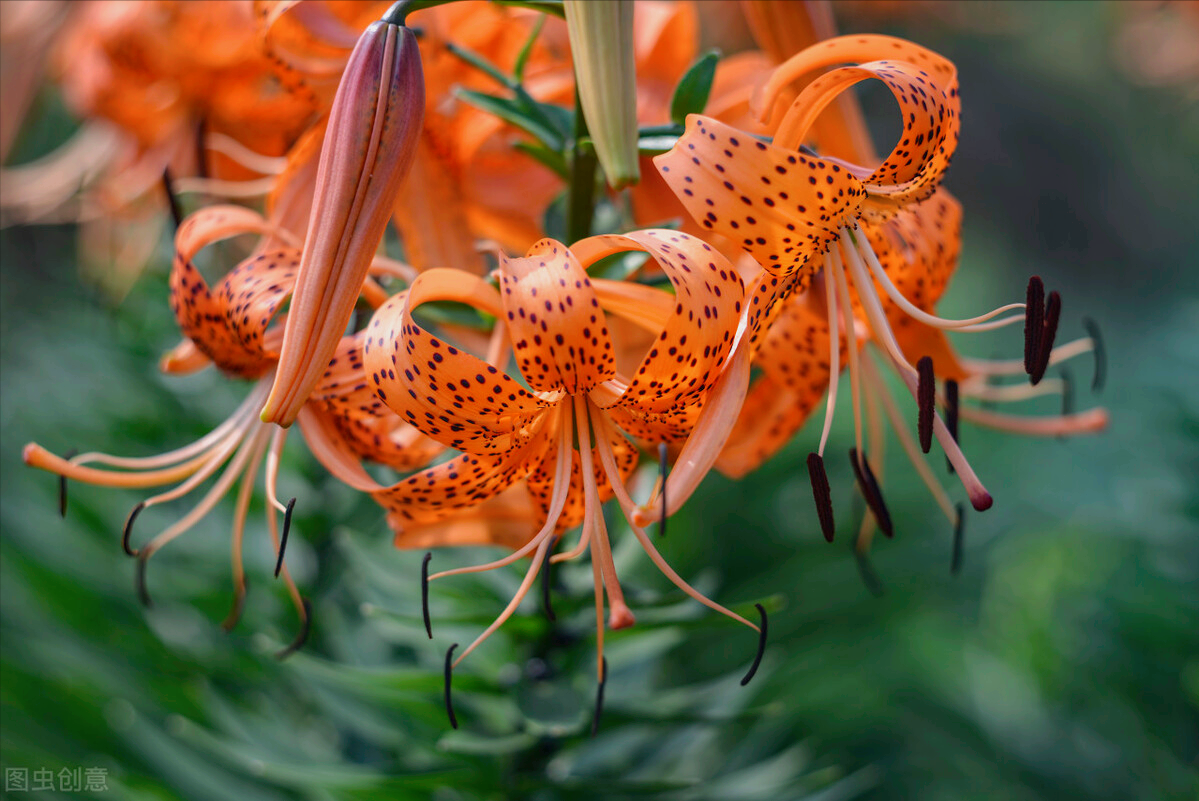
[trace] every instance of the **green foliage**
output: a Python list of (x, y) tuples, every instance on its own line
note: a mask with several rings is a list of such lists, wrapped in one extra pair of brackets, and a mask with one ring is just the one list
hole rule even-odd
[[(1106, 396), (1113, 423), (1105, 435), (1065, 442), (1022, 440), (965, 425), (962, 443), (998, 500), (990, 512), (969, 517), (963, 573), (949, 576), (950, 530), (897, 452), (886, 458), (886, 489), (898, 535), (871, 555), (886, 592), (875, 600), (862, 585), (846, 544), (854, 525), (847, 460), (828, 457), (840, 529), (834, 546), (823, 544), (803, 469), (820, 421), (762, 470), (740, 483), (713, 477), (675, 520), (660, 548), (680, 573), (742, 612), (761, 600), (771, 611), (771, 640), (761, 673), (747, 689), (737, 683), (754, 651), (753, 635), (681, 597), (614, 526), (618, 564), (640, 623), (608, 637), (611, 672), (599, 736), (588, 738), (595, 679), (593, 622), (587, 566), (556, 570), (553, 626), (531, 600), (453, 676), (460, 730), (450, 731), (441, 702), (442, 655), (450, 642), (468, 643), (495, 617), (519, 581), (518, 569), (444, 579), (430, 586), (435, 640), (426, 639), (420, 618), (419, 553), (395, 551), (380, 510), (326, 476), (296, 441), (285, 450), (281, 491), (299, 498), (287, 560), (316, 611), (309, 647), (282, 664), (271, 656), (295, 634), (295, 615), (277, 581), (256, 497), (247, 533), (248, 597), (243, 622), (228, 636), (218, 629), (231, 597), (228, 559), (231, 500), (152, 560), (148, 577), (156, 608), (141, 609), (133, 589), (133, 564), (119, 549), (121, 522), (142, 493), (71, 485), (67, 519), (57, 517), (57, 480), (20, 464), (23, 443), (143, 456), (192, 441), (220, 422), (249, 388), (208, 372), (175, 380), (157, 375), (156, 357), (179, 336), (165, 302), (165, 257), (117, 305), (82, 285), (75, 271), (76, 234), (64, 226), (0, 231), (0, 476), (0, 767), (105, 767), (111, 799), (213, 801), (536, 798), (793, 799), (1193, 799), (1199, 789), (1199, 499), (1193, 474), (1199, 447), (1197, 170), (1199, 137), (1173, 89), (1135, 90), (1115, 70), (1107, 53), (1117, 15), (1079, 12), (1075, 4), (1022, 4), (1015, 34), (960, 31), (912, 15), (899, 32), (944, 52), (961, 67), (966, 124), (948, 184), (965, 205), (965, 252), (944, 310), (955, 316), (1013, 296), (1030, 272), (1065, 290), (1064, 337), (1077, 335), (1083, 313), (1105, 325), (1111, 360)], [(184, 501), (145, 512), (136, 536), (149, 536), (189, 508)], [(566, 152), (573, 128), (550, 115), (540, 121)], [(494, 553), (436, 553), (438, 568), (494, 557)], [(891, 121), (889, 100), (865, 95), (880, 133)], [(844, 453), (851, 437), (841, 414), (829, 454)], [(1018, 332), (992, 340), (1000, 352), (1018, 353)], [(1030, 401), (1028, 413), (1056, 413), (1054, 401)], [(623, 257), (603, 266), (617, 275), (636, 266)], [(20, 154), (46, 150), (27, 138)]]

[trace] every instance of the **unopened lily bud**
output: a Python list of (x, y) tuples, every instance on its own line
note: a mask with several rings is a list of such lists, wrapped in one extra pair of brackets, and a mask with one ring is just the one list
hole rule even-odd
[(364, 31), (351, 55), (333, 101), (319, 164), (309, 226), (286, 325), (276, 378), (261, 415), (263, 421), (289, 426), (326, 369), (344, 332), (393, 208), (394, 199), (412, 163), (421, 132), (425, 102), (423, 74), (416, 38), (408, 27), (387, 21), (375, 21)]
[(636, 81), (633, 33), (633, 2), (629, 0), (563, 0), (580, 101), (599, 162), (610, 186), (616, 189), (638, 182), (640, 177), (638, 151)]

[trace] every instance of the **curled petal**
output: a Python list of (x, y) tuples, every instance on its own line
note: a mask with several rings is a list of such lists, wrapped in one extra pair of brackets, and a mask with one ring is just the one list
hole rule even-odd
[(711, 118), (689, 114), (685, 134), (670, 151), (653, 159), (661, 174), (689, 212), (704, 227), (735, 241), (769, 272), (795, 280), (802, 289), (847, 216), (857, 216), (864, 194), (859, 181), (840, 165), (767, 144)]
[(842, 36), (808, 48), (783, 64), (754, 100), (759, 111), (770, 108), (774, 97), (796, 78), (811, 71), (845, 63), (857, 64), (828, 71), (807, 85), (793, 103), (776, 131), (775, 144), (784, 147), (798, 147), (824, 108), (856, 83), (873, 78), (885, 82), (898, 102), (904, 127), (900, 139), (882, 164), (872, 169), (863, 165), (848, 165), (865, 184), (872, 199), (887, 208), (926, 198), (934, 192), (956, 148), (960, 127), (960, 105), (956, 67), (942, 56), (905, 40), (883, 36)]
[(649, 441), (679, 438), (678, 430), (667, 436), (655, 436), (648, 422), (667, 416), (681, 416), (689, 420), (703, 402), (716, 381), (735, 343), (744, 299), (744, 285), (734, 266), (710, 245), (685, 233), (667, 230), (645, 230), (622, 235), (596, 236), (575, 244), (574, 249), (588, 263), (618, 251), (639, 250), (649, 253), (669, 278), (675, 290), (674, 304), (653, 344), (617, 403), (634, 419), (641, 417), (644, 424), (628, 431)]
[(527, 391), (516, 380), (486, 362), (432, 335), (413, 320), (412, 311), (423, 303), (437, 301), (463, 302), (497, 315), (502, 312), (497, 292), (481, 278), (450, 269), (434, 269), (421, 274), (406, 293), (398, 294), (378, 309), (368, 328), (367, 343), (363, 351), (365, 370), (380, 399), (404, 419), (441, 444), (476, 454), (500, 453), (522, 446), (529, 436), (527, 428), (550, 404)]
[(564, 244), (544, 238), (532, 247), (524, 258), (511, 259), (501, 256), (499, 273), (501, 296), (515, 358), (529, 386), (539, 392), (563, 391), (571, 395), (584, 393), (615, 375), (615, 356), (605, 319), (590, 279), (577, 258)]

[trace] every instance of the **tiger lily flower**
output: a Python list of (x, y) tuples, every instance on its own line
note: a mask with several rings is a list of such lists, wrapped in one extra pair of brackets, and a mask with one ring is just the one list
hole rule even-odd
[[(285, 506), (277, 496), (278, 463), (288, 432), (259, 420), (258, 413), (274, 379), (283, 330), (276, 318), (295, 281), (301, 258), (297, 236), (254, 212), (237, 206), (211, 206), (189, 217), (179, 229), (170, 281), (170, 301), (185, 339), (163, 359), (162, 368), (169, 373), (187, 373), (213, 364), (227, 375), (255, 382), (243, 402), (224, 423), (196, 442), (155, 457), (129, 458), (94, 452), (63, 459), (32, 443), (23, 450), (26, 463), (70, 479), (97, 485), (131, 489), (175, 485), (136, 504), (126, 522), (121, 543), (128, 554), (137, 557), (139, 595), (149, 605), (144, 572), (151, 556), (197, 524), (240, 479), (234, 516), (232, 553), (235, 597), (225, 628), (231, 628), (239, 618), (246, 591), (242, 546), (247, 511), (259, 469), (265, 461), (268, 530), (278, 556), (276, 575), (281, 575), (303, 623), (300, 636), (281, 656), (299, 647), (307, 633), (310, 611), (291, 578), (283, 558), (294, 500)], [(344, 447), (362, 457), (403, 470), (415, 469), (441, 450), (390, 414), (373, 396), (362, 373), (361, 334), (344, 337), (308, 404), (311, 414), (338, 433)], [(210, 288), (194, 263), (200, 251), (216, 241), (247, 233), (263, 236), (257, 250)], [(130, 545), (134, 522), (144, 510), (188, 495), (213, 476), (216, 481), (191, 511), (139, 549)], [(364, 283), (364, 296), (377, 307), (387, 296), (374, 281)], [(282, 219), (294, 200), (287, 191), (275, 198)], [(393, 272), (392, 265), (377, 259), (375, 271)], [(303, 193), (302, 171), (291, 177)], [(278, 529), (277, 513), (285, 515), (282, 536)]]
[[(812, 72), (832, 68), (807, 83), (779, 120), (772, 143), (763, 142), (717, 121), (693, 114), (676, 148), (654, 160), (666, 181), (702, 227), (737, 241), (764, 269), (749, 291), (746, 338), (752, 351), (766, 357), (789, 351), (795, 356), (790, 376), (766, 376), (793, 389), (795, 408), (766, 394), (754, 397), (741, 427), (756, 426), (759, 447), (751, 452), (734, 440), (724, 462), (735, 475), (753, 467), (798, 429), (828, 382), (828, 410), (820, 447), (808, 462), (826, 537), (832, 537), (832, 518), (822, 460), (835, 400), (842, 353), (848, 361), (857, 445), (850, 457), (873, 515), (888, 534), (890, 524), (862, 438), (862, 383), (879, 390), (858, 354), (863, 335), (878, 344), (920, 405), (921, 444), (924, 451), (935, 434), (977, 510), (987, 509), (993, 501), (966, 460), (947, 425), (935, 411), (933, 358), (909, 359), (936, 345), (941, 375), (952, 379), (956, 368), (941, 332), (981, 331), (1034, 318), (1036, 362), (1051, 361), (1053, 332), (1038, 300), (1026, 314), (993, 320), (1005, 312), (1026, 307), (1017, 302), (973, 318), (949, 321), (930, 312), (956, 263), (959, 206), (937, 189), (957, 142), (959, 101), (956, 68), (945, 59), (912, 43), (882, 35), (835, 38), (806, 49), (784, 63), (754, 97), (754, 106), (768, 119), (788, 85)], [(817, 156), (802, 147), (816, 119), (849, 87), (870, 77), (887, 83), (899, 105), (905, 126), (898, 143), (878, 167), (866, 167), (843, 158)], [(1061, 422), (1058, 431), (1091, 430), (1103, 421), (1100, 414)], [(773, 422), (751, 417), (773, 401)]]
[[(366, 331), (365, 366), (379, 398), (415, 429), (462, 454), (374, 493), (403, 540), (405, 529), (439, 522), (493, 500), (522, 481), (540, 510), (541, 527), (511, 554), (487, 565), (443, 572), (433, 577), (496, 568), (532, 554), (533, 561), (513, 601), (452, 664), (459, 664), (512, 614), (547, 558), (556, 563), (590, 550), (595, 583), (598, 668), (601, 683), (605, 596), (610, 628), (622, 628), (635, 622), (618, 581), (601, 504), (614, 495), (646, 553), (675, 585), (703, 604), (757, 630), (758, 626), (698, 593), (669, 567), (647, 536), (625, 485), (639, 458), (630, 436), (643, 443), (689, 443), (704, 434), (706, 418), (733, 415), (718, 387), (731, 369), (741, 369), (730, 365), (742, 309), (743, 285), (732, 265), (702, 241), (675, 231), (650, 230), (584, 239), (569, 248), (549, 238), (536, 243), (523, 258), (500, 257), (498, 291), (480, 279), (437, 268), (421, 274), (404, 296), (391, 299), (378, 310)], [(448, 300), (467, 303), (498, 318), (528, 389), (506, 372), (442, 340), (416, 323), (412, 314), (421, 304)], [(589, 278), (585, 267), (610, 254), (630, 250), (648, 252), (673, 283), (675, 294), (645, 286)], [(630, 375), (617, 362), (607, 322), (611, 314), (653, 331), (655, 342)], [(568, 551), (549, 557), (562, 529), (583, 522), (579, 542)], [(684, 485), (693, 465), (680, 460), (672, 474)]]
[(411, 29), (387, 16), (367, 27), (350, 56), (331, 109), (320, 160), (307, 235), (283, 339), (279, 370), (261, 414), (262, 420), (289, 426), (308, 398), (337, 347), (362, 288), (392, 210), (392, 204), (413, 159), (423, 119), (424, 87), (419, 51)]

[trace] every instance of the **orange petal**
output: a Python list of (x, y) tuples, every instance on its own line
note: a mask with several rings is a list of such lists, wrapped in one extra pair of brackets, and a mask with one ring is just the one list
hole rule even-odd
[(655, 342), (647, 353), (619, 401), (631, 416), (643, 418), (643, 424), (629, 432), (650, 441), (673, 440), (687, 433), (668, 423), (673, 430), (654, 432), (655, 424), (664, 423), (663, 415), (690, 418), (693, 408), (700, 406), (717, 379), (735, 340), (741, 315), (744, 292), (743, 282), (732, 264), (708, 244), (681, 231), (651, 230), (593, 237), (576, 244), (574, 249), (589, 263), (615, 252), (639, 249), (650, 254), (675, 287), (674, 306)]
[(890, 88), (899, 106), (904, 128), (899, 140), (882, 164), (873, 170), (855, 164), (855, 172), (866, 184), (871, 198), (888, 207), (925, 198), (934, 192), (953, 155), (960, 131), (957, 67), (939, 55), (908, 41), (887, 36), (845, 36), (823, 42), (802, 52), (783, 64), (754, 100), (758, 108), (768, 108), (776, 94), (797, 77), (816, 69), (844, 63), (858, 63), (825, 73), (808, 84), (797, 97), (776, 131), (774, 142), (783, 147), (798, 147), (824, 108), (852, 85), (871, 78), (881, 80)]
[(499, 272), (501, 295), (516, 361), (530, 387), (536, 391), (549, 392), (559, 390), (571, 395), (584, 393), (615, 375), (614, 351), (603, 314), (590, 279), (577, 258), (564, 244), (544, 238), (534, 245), (523, 258), (512, 259), (501, 256)]
[(407, 292), (396, 296), (378, 309), (368, 328), (368, 343), (364, 349), (364, 366), (380, 398), (401, 417), (441, 444), (478, 454), (500, 453), (522, 446), (530, 435), (527, 430), (551, 404), (526, 391), (517, 381), (488, 363), (432, 335), (413, 320), (412, 311), (422, 303), (443, 300), (466, 303), (494, 313), (501, 311), (496, 291), (480, 278), (450, 269), (434, 269), (421, 274)]

